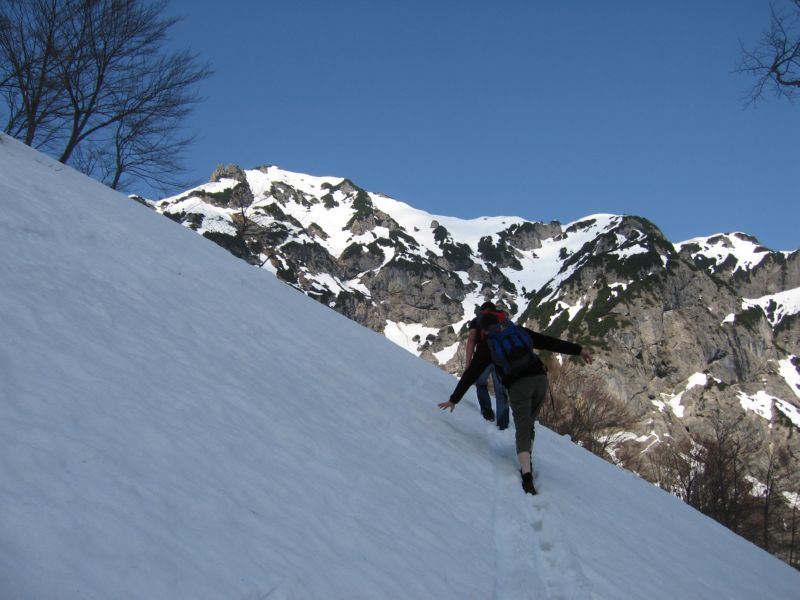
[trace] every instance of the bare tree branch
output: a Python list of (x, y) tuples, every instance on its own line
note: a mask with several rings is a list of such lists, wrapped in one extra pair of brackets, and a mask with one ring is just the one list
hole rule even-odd
[(190, 51), (165, 53), (164, 49), (170, 29), (179, 21), (175, 18), (161, 18), (167, 0), (155, 0), (148, 4), (140, 0), (6, 0), (0, 11), (0, 92), (5, 102), (5, 131), (29, 144), (53, 152), (61, 162), (73, 165), (117, 188), (136, 178), (160, 186), (176, 180), (182, 170), (179, 159), (194, 138), (181, 132), (181, 124), (201, 99), (194, 87), (213, 72)]
[(58, 90), (57, 57), (63, 50), (65, 42), (65, 24), (76, 9), (77, 3), (72, 1), (48, 0), (8, 0), (0, 11), (0, 52), (2, 73), (0, 77), (0, 91), (6, 103), (6, 115), (5, 132), (34, 147), (47, 149), (53, 141), (59, 138), (58, 130), (66, 105), (63, 97)]
[(779, 11), (771, 7), (770, 29), (762, 35), (761, 39), (754, 48), (749, 49), (742, 45), (740, 64), (735, 71), (753, 76), (756, 80), (745, 97), (745, 104), (750, 105), (762, 100), (767, 90), (780, 97), (793, 101), (800, 93), (800, 0), (792, 0), (793, 8), (786, 11)]

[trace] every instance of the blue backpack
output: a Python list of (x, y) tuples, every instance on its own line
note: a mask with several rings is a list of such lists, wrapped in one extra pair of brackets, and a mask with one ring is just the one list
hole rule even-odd
[(523, 375), (539, 363), (540, 359), (533, 352), (533, 341), (526, 331), (507, 319), (488, 327), (486, 338), (492, 361), (500, 371), (503, 377), (515, 378)]

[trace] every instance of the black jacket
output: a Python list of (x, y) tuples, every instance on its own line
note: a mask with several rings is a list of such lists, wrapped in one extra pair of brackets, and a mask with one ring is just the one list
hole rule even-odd
[[(484, 339), (477, 343), (472, 361), (469, 367), (463, 374), (449, 400), (455, 404), (459, 402), (471, 385), (475, 383), (481, 374), (492, 362), (488, 345)], [(542, 334), (523, 327), (526, 332), (530, 335), (535, 349), (546, 350), (563, 354), (580, 355), (583, 348), (579, 345)], [(507, 389), (517, 380), (526, 377), (545, 374), (545, 369), (542, 361), (537, 361), (527, 372), (512, 379), (503, 376), (498, 368), (497, 372)]]

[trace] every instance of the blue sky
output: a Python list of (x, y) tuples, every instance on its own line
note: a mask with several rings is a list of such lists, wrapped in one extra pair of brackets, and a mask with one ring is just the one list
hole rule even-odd
[[(219, 163), (235, 163), (247, 169), (266, 163), (314, 175), (347, 177), (370, 191), (381, 192), (431, 213), (465, 218), (502, 215), (567, 222), (598, 212), (641, 215), (655, 222), (672, 242), (720, 232), (745, 231), (775, 250), (797, 249), (800, 217), (796, 145), (800, 132), (800, 105), (773, 98), (746, 110), (742, 102), (750, 80), (735, 72), (741, 43), (752, 45), (769, 23), (769, 0), (682, 0), (668, 3), (633, 0), (583, 1), (497, 0), (340, 0), (244, 1), (172, 0), (168, 9), (185, 19), (172, 30), (177, 47), (189, 47), (211, 62), (217, 73), (200, 88), (205, 98), (187, 124), (200, 138), (188, 155), (189, 176), (202, 183)], [(775, 0), (777, 6), (789, 6), (788, 0)]]

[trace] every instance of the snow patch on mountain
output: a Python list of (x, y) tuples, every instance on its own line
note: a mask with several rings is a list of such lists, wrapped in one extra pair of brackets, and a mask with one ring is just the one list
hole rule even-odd
[(474, 248), (483, 237), (487, 235), (487, 231), (500, 231), (525, 222), (522, 218), (509, 216), (490, 217), (486, 216), (472, 219), (462, 219), (454, 217), (432, 214), (415, 208), (401, 201), (379, 194), (370, 194), (375, 207), (390, 215), (424, 247), (441, 257), (441, 251), (433, 236), (432, 222), (436, 221), (442, 226), (446, 228), (453, 238)]
[(358, 281), (353, 281), (343, 282), (331, 275), (324, 273), (307, 274), (307, 278), (310, 282), (309, 289), (315, 291), (320, 294), (330, 291), (337, 293), (344, 291), (352, 292), (356, 290), (361, 292), (367, 297), (369, 297), (369, 290)]
[(246, 171), (247, 179), (254, 194), (264, 196), (269, 194), (274, 182), (280, 182), (315, 197), (325, 195), (327, 187), (333, 187), (342, 183), (345, 178), (337, 177), (316, 176), (284, 170), (276, 166), (267, 166), (257, 169)]
[(800, 409), (786, 401), (762, 390), (750, 395), (742, 391), (738, 391), (738, 396), (743, 409), (752, 411), (768, 421), (772, 421), (773, 417), (773, 407), (782, 413), (795, 427), (800, 428)]
[(609, 252), (609, 254), (617, 257), (623, 260), (630, 257), (635, 255), (649, 252), (649, 248), (645, 247), (646, 246), (636, 244), (617, 250)]
[(785, 317), (800, 313), (800, 287), (783, 291), (754, 299), (743, 299), (742, 306), (743, 310), (749, 308), (757, 306), (761, 307), (766, 315), (770, 323), (773, 327), (777, 326)]
[(750, 270), (759, 264), (769, 254), (769, 250), (760, 245), (756, 239), (744, 233), (736, 232), (727, 234), (717, 234), (710, 236), (697, 237), (673, 245), (679, 251), (685, 247), (691, 248), (691, 258), (701, 257), (713, 260), (716, 269), (725, 264), (735, 263), (734, 272), (738, 270)]
[(548, 325), (548, 328), (565, 310), (568, 313), (570, 321), (583, 309), (585, 308), (585, 297), (583, 297), (575, 304), (571, 305), (559, 300), (556, 303), (556, 309)]
[(775, 398), (775, 405), (778, 410), (783, 413), (785, 417), (789, 419), (796, 428), (800, 428), (800, 410), (799, 408), (780, 398)]
[(427, 327), (417, 324), (409, 324), (391, 321), (387, 321), (383, 333), (389, 340), (417, 356), (421, 354), (420, 346), (425, 343), (427, 336), (436, 334), (438, 330), (435, 328)]
[(749, 395), (743, 391), (739, 391), (738, 395), (742, 408), (746, 411), (752, 411), (768, 421), (772, 420), (772, 407), (776, 398), (765, 391), (761, 390), (757, 392)]
[(542, 300), (547, 301), (555, 299), (559, 292), (560, 285), (582, 266), (582, 261), (565, 269), (564, 260), (582, 249), (584, 245), (592, 241), (600, 234), (611, 230), (622, 222), (623, 216), (602, 213), (588, 216), (584, 218), (566, 225), (564, 229), (565, 233), (561, 236), (544, 241), (541, 253), (536, 251), (543, 256), (542, 260), (533, 262), (532, 269), (540, 268), (541, 276), (530, 279), (532, 289), (540, 289), (546, 284), (552, 292)]
[(799, 359), (793, 355), (786, 359), (779, 361), (779, 371), (789, 387), (795, 394), (800, 399), (800, 373), (794, 363), (800, 364)]
[(187, 214), (202, 216), (202, 224), (195, 230), (201, 234), (208, 232), (217, 232), (232, 235), (236, 234), (236, 230), (232, 223), (230, 217), (233, 211), (215, 206), (202, 201), (196, 196), (190, 195), (190, 196), (178, 201), (173, 204), (173, 212), (184, 212)]
[(458, 342), (446, 347), (442, 350), (433, 354), (437, 361), (439, 365), (444, 365), (448, 363), (456, 354), (459, 348), (459, 343)]
[(685, 417), (685, 408), (682, 404), (683, 395), (694, 387), (704, 387), (708, 381), (708, 375), (701, 373), (696, 373), (689, 377), (683, 390), (675, 395), (661, 394), (662, 400), (655, 400), (651, 401), (653, 405), (657, 407), (662, 413), (668, 406), (676, 417), (681, 418)]
[[(753, 299), (743, 298), (741, 304), (742, 311), (757, 307), (761, 308), (766, 316), (768, 321), (773, 328), (777, 327), (786, 317), (800, 313), (800, 288), (795, 288), (787, 290)], [(729, 313), (720, 324), (733, 323), (736, 319), (736, 313)]]

